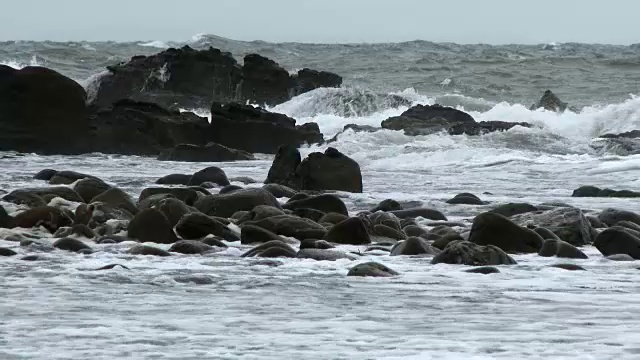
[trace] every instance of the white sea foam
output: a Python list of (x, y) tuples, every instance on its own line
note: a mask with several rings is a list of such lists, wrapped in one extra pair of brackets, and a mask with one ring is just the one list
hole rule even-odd
[(21, 69), (28, 66), (41, 66), (41, 64), (36, 55), (33, 55), (30, 60), (30, 61), (26, 63), (19, 60), (14, 59), (10, 59), (4, 60), (5, 59), (0, 59), (0, 63), (1, 65), (5, 65), (11, 67), (15, 69)]
[(140, 46), (156, 48), (165, 49), (171, 47), (166, 42), (158, 40), (154, 40), (156, 41), (152, 41), (143, 43), (139, 43)]

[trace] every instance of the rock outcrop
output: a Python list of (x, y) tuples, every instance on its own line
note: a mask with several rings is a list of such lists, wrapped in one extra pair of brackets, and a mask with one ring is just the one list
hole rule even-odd
[(383, 121), (381, 125), (383, 129), (398, 130), (404, 130), (405, 134), (413, 136), (420, 135), (427, 135), (443, 131), (448, 131), (455, 126), (477, 126), (476, 122), (472, 116), (466, 113), (450, 107), (444, 107), (437, 104), (435, 105), (417, 105), (402, 113), (400, 116), (392, 117)]
[(194, 162), (220, 162), (246, 160), (254, 160), (255, 158), (250, 154), (244, 151), (232, 149), (222, 145), (214, 143), (209, 143), (204, 146), (200, 146), (189, 144), (180, 144), (169, 150), (164, 151), (159, 155), (158, 160), (165, 161)]
[(567, 108), (568, 104), (562, 101), (550, 90), (546, 90), (540, 100), (536, 103), (531, 106), (529, 110), (535, 110), (540, 108), (544, 108), (545, 110), (557, 112), (564, 112)]

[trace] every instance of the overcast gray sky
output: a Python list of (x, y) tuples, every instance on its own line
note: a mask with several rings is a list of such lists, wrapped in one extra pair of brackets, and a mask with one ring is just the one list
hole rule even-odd
[(7, 0), (0, 13), (0, 40), (55, 40), (59, 41), (96, 40), (187, 40), (197, 33), (208, 33), (240, 40), (292, 41), (309, 42), (378, 42), (415, 40), (448, 41), (463, 43), (518, 43), (579, 42), (627, 44), (640, 42), (640, 25), (638, 21), (640, 0), (374, 0), (102, 0)]

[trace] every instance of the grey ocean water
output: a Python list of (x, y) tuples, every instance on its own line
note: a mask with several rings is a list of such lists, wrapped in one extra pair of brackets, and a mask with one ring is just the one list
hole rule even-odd
[[(5, 359), (219, 359), (518, 359), (640, 359), (640, 271), (638, 262), (612, 262), (604, 259), (594, 247), (585, 248), (589, 260), (568, 260), (589, 270), (572, 272), (546, 267), (560, 261), (531, 255), (514, 256), (520, 264), (501, 268), (501, 273), (488, 276), (464, 273), (462, 266), (430, 265), (429, 258), (401, 258), (372, 253), (356, 261), (319, 262), (284, 258), (277, 266), (238, 257), (245, 249), (236, 244), (215, 255), (155, 259), (125, 255), (128, 244), (91, 246), (101, 251), (89, 256), (55, 252), (42, 254), (43, 260), (31, 263), (14, 258), (0, 260), (0, 358)], [(528, 121), (536, 126), (476, 137), (437, 135), (411, 137), (390, 130), (371, 133), (344, 132), (332, 145), (361, 163), (365, 193), (341, 194), (353, 214), (387, 198), (417, 202), (443, 211), (451, 220), (467, 222), (495, 204), (507, 202), (563, 202), (593, 212), (612, 207), (640, 212), (638, 199), (590, 199), (570, 197), (572, 190), (584, 184), (640, 191), (640, 155), (618, 147), (602, 147), (598, 135), (640, 129), (640, 46), (570, 44), (512, 45), (501, 46), (442, 44), (421, 41), (393, 44), (341, 45), (275, 44), (260, 42), (239, 42), (212, 36), (197, 36), (188, 44), (194, 47), (215, 46), (240, 56), (253, 51), (272, 58), (290, 70), (305, 67), (334, 71), (345, 77), (344, 89), (319, 89), (272, 108), (304, 122), (316, 121), (328, 139), (349, 123), (379, 126), (382, 120), (405, 111), (367, 93), (395, 94), (421, 104), (443, 103), (469, 111), (477, 120)], [(68, 157), (5, 153), (0, 158), (0, 190), (42, 185), (30, 177), (43, 168), (69, 169), (97, 175), (135, 195), (159, 177), (171, 173), (188, 173), (210, 164), (159, 162), (148, 158), (95, 154)], [(18, 67), (33, 64), (51, 67), (88, 86), (106, 66), (138, 54), (153, 54), (165, 46), (184, 45), (142, 41), (137, 43), (0, 43), (0, 62)], [(381, 262), (403, 274), (395, 279), (352, 279), (345, 276), (350, 266), (370, 259)], [(261, 154), (258, 161), (219, 164), (230, 175), (265, 179), (272, 157)], [(574, 108), (562, 114), (527, 109), (549, 87)], [(454, 194), (467, 191), (477, 194), (492, 205), (476, 207), (445, 204)], [(90, 271), (108, 263), (123, 263), (132, 270)], [(16, 243), (0, 240), (0, 244), (26, 254)], [(324, 149), (326, 145), (301, 148), (303, 154)]]

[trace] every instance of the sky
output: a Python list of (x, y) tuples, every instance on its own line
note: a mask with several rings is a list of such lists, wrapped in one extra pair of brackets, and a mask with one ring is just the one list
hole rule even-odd
[(640, 0), (371, 0), (106, 0), (8, 0), (0, 13), (0, 40), (107, 41), (161, 40), (166, 41), (185, 41), (200, 33), (213, 34), (237, 40), (262, 40), (276, 42), (356, 43), (363, 42), (387, 42), (421, 40), (444, 42), (501, 44), (512, 43), (532, 44), (556, 42), (574, 42), (628, 44), (640, 42), (640, 28), (637, 17), (640, 12)]

